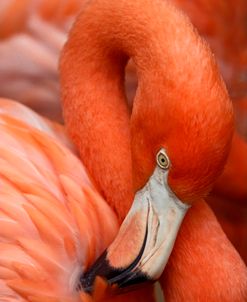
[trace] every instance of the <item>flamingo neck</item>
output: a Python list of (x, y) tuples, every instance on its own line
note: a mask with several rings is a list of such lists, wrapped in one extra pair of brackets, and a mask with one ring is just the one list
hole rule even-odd
[[(149, 15), (147, 21), (136, 20), (136, 14), (130, 14), (141, 9), (141, 1), (132, 7), (128, 5), (128, 1), (96, 1), (88, 6), (78, 19), (71, 33), (62, 55), (61, 62), (61, 81), (65, 120), (69, 133), (79, 150), (80, 155), (96, 184), (97, 188), (106, 199), (113, 209), (118, 213), (120, 220), (125, 217), (133, 199), (133, 194), (130, 131), (130, 116), (124, 91), (124, 70), (129, 56), (134, 58), (140, 75), (150, 70), (150, 75), (159, 64), (158, 57), (153, 47), (159, 37), (157, 33), (151, 42), (149, 38), (157, 31), (153, 27), (147, 35), (145, 28), (147, 23), (151, 24), (152, 19)], [(138, 65), (147, 67), (144, 72)], [(130, 13), (129, 19), (126, 15)]]
[[(191, 175), (195, 174), (191, 168), (193, 162), (196, 170), (195, 154), (177, 147), (177, 132), (181, 137), (181, 141), (194, 139), (194, 124), (199, 125), (198, 134), (209, 130), (208, 123), (197, 124), (202, 112), (203, 103), (208, 103), (207, 107), (212, 109), (212, 104), (215, 100), (214, 92), (220, 87), (221, 95), (216, 97), (224, 104), (227, 95), (221, 82), (215, 72), (215, 65), (205, 46), (201, 43), (187, 19), (167, 2), (162, 0), (119, 1), (100, 0), (102, 1), (91, 1), (78, 18), (71, 32), (60, 61), (62, 95), (65, 121), (70, 135), (78, 148), (82, 159), (95, 182), (98, 189), (113, 209), (118, 213), (120, 220), (125, 216), (133, 198), (133, 191), (141, 187), (152, 173), (155, 159), (155, 148), (159, 148), (160, 138), (171, 141), (171, 158), (174, 166), (180, 152), (192, 157), (180, 164), (186, 173), (191, 170)], [(131, 132), (130, 129), (130, 119), (124, 89), (124, 69), (129, 56), (135, 62), (138, 78), (138, 87), (131, 118)], [(197, 135), (197, 150), (202, 149), (202, 155), (212, 151), (210, 145), (205, 147), (205, 142)], [(184, 120), (188, 120), (192, 124), (184, 128)], [(209, 84), (202, 89), (205, 80)], [(207, 176), (201, 178), (202, 185)], [(189, 170), (184, 162), (190, 163)], [(201, 171), (209, 171), (203, 167)], [(197, 116), (195, 123), (191, 122)], [(174, 138), (169, 138), (170, 132)], [(178, 115), (173, 117), (172, 112)], [(213, 87), (211, 93), (209, 86)], [(214, 134), (215, 140), (219, 138)], [(181, 103), (180, 95), (183, 99)]]

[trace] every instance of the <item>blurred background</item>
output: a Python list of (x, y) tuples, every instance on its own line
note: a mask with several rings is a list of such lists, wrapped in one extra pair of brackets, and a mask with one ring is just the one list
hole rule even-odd
[[(211, 194), (207, 197), (207, 201), (213, 209), (225, 232), (244, 260), (247, 264), (247, 0), (172, 0), (176, 5), (187, 14), (201, 35), (206, 39), (214, 53), (234, 106), (236, 130), (233, 139), (232, 148), (223, 174), (218, 180)], [(59, 83), (58, 68), (59, 54), (66, 39), (69, 30), (76, 16), (90, 0), (0, 0), (0, 97), (10, 98), (29, 106), (40, 114), (63, 124), (59, 92)], [(137, 79), (134, 65), (130, 61), (126, 69), (126, 89), (130, 110), (137, 85)]]

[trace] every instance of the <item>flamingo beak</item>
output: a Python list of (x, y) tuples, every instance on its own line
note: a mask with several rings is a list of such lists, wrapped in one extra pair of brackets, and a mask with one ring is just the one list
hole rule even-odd
[(80, 277), (79, 288), (83, 288), (84, 291), (91, 292), (96, 276), (100, 276), (106, 279), (110, 285), (116, 285), (121, 288), (147, 281), (157, 280), (162, 273), (170, 255), (180, 226), (189, 206), (178, 199), (170, 189), (167, 182), (168, 171), (164, 170), (157, 166), (149, 180), (143, 188), (136, 193), (132, 206), (121, 227), (117, 236), (113, 242), (108, 248), (88, 271)]

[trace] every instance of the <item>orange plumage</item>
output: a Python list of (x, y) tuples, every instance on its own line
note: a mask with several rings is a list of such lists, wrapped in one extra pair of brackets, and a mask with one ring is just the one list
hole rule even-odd
[[(225, 236), (211, 211), (201, 199), (205, 196), (222, 170), (229, 150), (232, 131), (232, 109), (224, 86), (208, 48), (195, 33), (187, 19), (167, 2), (143, 0), (117, 3), (103, 0), (93, 2), (78, 19), (72, 31), (61, 61), (61, 75), (65, 117), (68, 130), (98, 190), (118, 216), (121, 222), (129, 209), (134, 191), (143, 186), (155, 166), (155, 154), (160, 146), (165, 146), (172, 163), (169, 178), (170, 187), (184, 202), (195, 203), (185, 220), (167, 268), (160, 280), (167, 301), (185, 301), (198, 300), (245, 301), (247, 293), (247, 273), (244, 264)], [(77, 301), (81, 298), (92, 299), (74, 291), (74, 282), (79, 268), (88, 268), (103, 248), (112, 240), (117, 228), (116, 219), (111, 209), (95, 191), (81, 164), (74, 154), (60, 143), (61, 136), (70, 145), (61, 127), (59, 138), (54, 130), (59, 128), (34, 117), (34, 125), (17, 113), (14, 118), (8, 109), (2, 116), (2, 164), (3, 183), (10, 196), (19, 199), (16, 218), (11, 216), (12, 212), (4, 209), (6, 203), (3, 198), (2, 224), (8, 226), (2, 233), (5, 255), (2, 259), (2, 293), (6, 296), (10, 294), (13, 299), (21, 296), (28, 301)], [(123, 84), (124, 67), (128, 56), (133, 57), (138, 69), (139, 85), (131, 118), (125, 100)], [(149, 302), (153, 294), (152, 287), (143, 292), (143, 296), (149, 295)], [(140, 297), (140, 293), (131, 295), (134, 301)], [(32, 127), (41, 124), (46, 126), (38, 130)], [(98, 284), (99, 288), (104, 292), (104, 285)], [(182, 26), (177, 31), (176, 22)], [(10, 164), (16, 161), (15, 168)], [(105, 29), (100, 32), (101, 25)], [(9, 179), (16, 184), (9, 183)]]

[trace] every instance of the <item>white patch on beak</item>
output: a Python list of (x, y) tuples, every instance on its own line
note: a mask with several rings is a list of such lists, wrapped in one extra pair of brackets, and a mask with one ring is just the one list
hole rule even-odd
[(144, 211), (144, 207), (147, 212), (147, 237), (144, 250), (140, 260), (136, 268), (154, 280), (158, 279), (162, 273), (170, 255), (179, 229), (183, 219), (187, 211), (190, 206), (180, 201), (170, 189), (167, 182), (168, 170), (164, 170), (157, 166), (155, 169), (153, 174), (143, 189), (137, 192), (133, 205), (126, 219), (126, 223), (129, 216), (138, 211)]
[[(127, 264), (132, 266), (131, 272), (134, 276), (139, 271), (149, 279), (153, 280), (157, 280), (162, 273), (170, 255), (179, 229), (183, 219), (187, 211), (190, 206), (180, 201), (170, 189), (167, 182), (168, 170), (156, 166), (152, 175), (144, 187), (136, 193), (132, 206), (122, 225), (116, 238), (108, 249), (107, 257), (113, 267), (118, 268), (126, 267), (125, 259), (130, 259)], [(121, 251), (125, 248), (126, 250), (124, 259)], [(128, 248), (129, 246), (135, 247), (130, 250)], [(131, 275), (126, 281), (132, 279)], [(132, 241), (130, 245), (128, 241)], [(138, 231), (138, 234), (133, 232)]]

